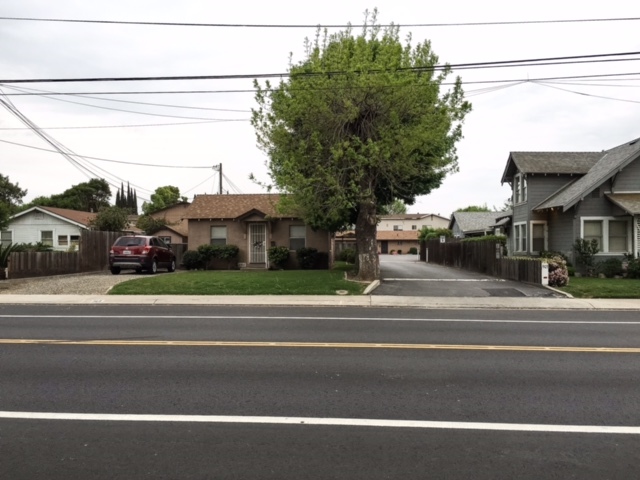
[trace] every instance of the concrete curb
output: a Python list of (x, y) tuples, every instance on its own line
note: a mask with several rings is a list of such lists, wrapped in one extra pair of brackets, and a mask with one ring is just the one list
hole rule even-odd
[(466, 297), (462, 298), (442, 297), (374, 296), (369, 295), (355, 296), (271, 296), (267, 295), (245, 296), (207, 296), (169, 295), (163, 296), (141, 295), (0, 295), (0, 305), (120, 305), (192, 305), (215, 306), (289, 306), (352, 307), (437, 309), (470, 309), (474, 310), (489, 309), (528, 310), (640, 310), (640, 299), (619, 299), (615, 300), (595, 299), (522, 297), (512, 298), (488, 297)]

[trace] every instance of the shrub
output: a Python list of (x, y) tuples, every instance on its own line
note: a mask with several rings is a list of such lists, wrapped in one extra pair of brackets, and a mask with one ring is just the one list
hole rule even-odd
[(206, 269), (210, 268), (211, 261), (216, 257), (216, 253), (217, 245), (204, 244), (197, 247), (197, 251), (200, 255), (201, 263), (202, 261), (202, 266)]
[(214, 253), (214, 258), (217, 258), (221, 260), (226, 260), (228, 263), (228, 268), (231, 269), (232, 264), (233, 260), (237, 258), (239, 254), (239, 248), (235, 245), (230, 244), (228, 245), (221, 245), (215, 246)]
[(622, 275), (623, 271), (622, 262), (619, 258), (610, 258), (600, 262), (596, 264), (596, 268), (597, 272), (602, 274), (608, 278), (612, 278), (617, 275)]
[(411, 247), (410, 249), (409, 247), (408, 254), (412, 254), (415, 255), (419, 252), (418, 251), (416, 247)]
[(573, 250), (576, 254), (578, 262), (582, 264), (586, 269), (587, 275), (592, 276), (594, 272), (594, 256), (599, 252), (598, 242), (595, 238), (590, 241), (582, 238), (577, 238), (573, 245)]
[(270, 263), (276, 267), (283, 270), (289, 258), (290, 252), (288, 247), (284, 246), (273, 246), (275, 247), (270, 247), (267, 251), (268, 258)]
[(296, 255), (299, 265), (301, 269), (312, 269), (315, 267), (317, 258), (318, 251), (316, 248), (308, 247), (304, 247), (296, 251)]
[(341, 251), (338, 256), (338, 260), (353, 264), (355, 263), (356, 253), (355, 249), (349, 248), (348, 248)]
[(198, 251), (191, 250), (187, 250), (183, 255), (182, 263), (184, 267), (188, 270), (192, 270), (202, 268), (204, 263), (202, 256)]
[(557, 255), (546, 259), (549, 267), (549, 275), (548, 282), (549, 286), (556, 287), (562, 287), (567, 285), (569, 281), (569, 274), (566, 261), (562, 256)]
[(634, 279), (640, 279), (640, 259), (635, 257), (634, 259), (632, 255), (627, 257), (627, 277)]

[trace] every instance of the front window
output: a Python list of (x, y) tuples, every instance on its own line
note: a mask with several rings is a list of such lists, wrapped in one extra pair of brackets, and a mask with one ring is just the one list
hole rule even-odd
[(403, 230), (402, 225), (394, 225), (393, 228), (394, 231), (401, 231)]
[(3, 247), (7, 247), (8, 245), (12, 243), (12, 231), (4, 231), (0, 232), (0, 242)]
[(590, 221), (584, 221), (583, 230), (583, 238), (588, 241), (596, 240), (598, 243), (598, 248), (603, 251), (603, 220), (592, 220)]
[(210, 245), (227, 245), (227, 226), (212, 226), (211, 229), (211, 236)]
[(290, 226), (290, 247), (289, 245), (290, 250), (297, 250), (306, 246), (306, 226)]
[(525, 252), (526, 250), (527, 239), (526, 230), (526, 224), (515, 224), (514, 227), (514, 252)]
[(585, 240), (590, 241), (594, 239), (598, 242), (599, 253), (624, 253), (630, 250), (629, 234), (630, 228), (630, 222), (626, 220), (621, 220), (612, 218), (583, 219), (582, 232), (582, 236)]
[(531, 252), (540, 252), (546, 250), (545, 231), (546, 224), (537, 222), (531, 224), (531, 239), (532, 245)]
[(58, 245), (61, 246), (68, 246), (69, 243), (68, 236), (64, 235), (58, 235)]
[(41, 238), (40, 240), (43, 245), (48, 246), (53, 246), (53, 231), (41, 231)]
[(413, 230), (417, 230), (417, 225), (412, 225), (411, 228)]
[(78, 235), (71, 235), (70, 238), (70, 245), (73, 246), (79, 246), (80, 240), (80, 236)]
[(514, 204), (522, 203), (527, 201), (527, 182), (526, 177), (522, 174), (517, 174), (514, 178)]

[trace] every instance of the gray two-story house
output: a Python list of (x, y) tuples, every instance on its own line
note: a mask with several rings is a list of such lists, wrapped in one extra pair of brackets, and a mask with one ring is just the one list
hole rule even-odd
[(596, 239), (600, 248), (599, 257), (620, 256), (629, 253), (640, 257), (640, 138), (601, 152), (510, 152), (501, 182), (511, 184), (513, 207), (511, 215), (498, 219), (499, 224), (507, 226), (508, 248), (510, 255), (537, 255), (542, 251), (559, 251), (573, 259), (573, 244), (577, 238)]

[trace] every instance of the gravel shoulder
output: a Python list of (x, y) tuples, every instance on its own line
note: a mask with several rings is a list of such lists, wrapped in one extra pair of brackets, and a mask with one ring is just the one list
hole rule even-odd
[(138, 274), (132, 271), (125, 271), (118, 275), (114, 275), (107, 271), (81, 274), (65, 275), (19, 279), (11, 279), (0, 281), (0, 294), (21, 295), (99, 295), (106, 294), (110, 288), (121, 282), (149, 277), (149, 274)]

